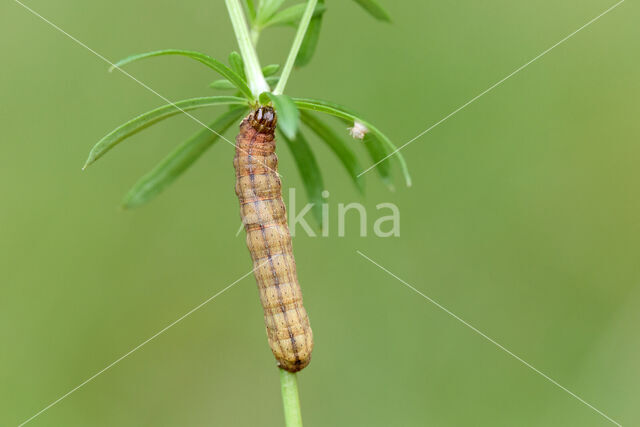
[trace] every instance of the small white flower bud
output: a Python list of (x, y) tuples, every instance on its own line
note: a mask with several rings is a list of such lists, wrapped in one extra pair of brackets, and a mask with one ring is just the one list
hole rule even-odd
[(349, 128), (348, 129), (351, 136), (355, 139), (363, 140), (365, 136), (369, 131), (369, 129), (363, 124), (357, 121), (355, 121), (353, 127)]

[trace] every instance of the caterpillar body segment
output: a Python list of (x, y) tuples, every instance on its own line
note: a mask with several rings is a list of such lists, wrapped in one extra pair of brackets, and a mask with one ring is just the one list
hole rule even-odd
[(260, 106), (242, 121), (236, 141), (236, 154), (234, 160), (236, 175), (236, 191), (240, 204), (240, 212), (247, 236), (247, 245), (253, 259), (254, 273), (258, 286), (263, 309), (268, 342), (280, 367), (290, 372), (296, 372), (309, 365), (313, 344), (313, 337), (306, 311), (303, 306), (301, 289), (297, 277), (296, 266), (286, 216), (286, 210), (281, 193), (281, 182), (276, 170), (278, 161), (275, 151), (275, 131), (277, 119), (274, 109)]

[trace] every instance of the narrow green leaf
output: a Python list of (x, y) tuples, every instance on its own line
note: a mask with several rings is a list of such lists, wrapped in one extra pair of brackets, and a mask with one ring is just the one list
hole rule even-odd
[(369, 154), (373, 164), (380, 162), (375, 168), (383, 182), (392, 190), (394, 189), (391, 179), (390, 162), (380, 161), (388, 154), (384, 147), (375, 137), (370, 134), (367, 134), (362, 142), (362, 143)]
[(85, 168), (97, 160), (122, 141), (127, 138), (156, 123), (183, 112), (200, 108), (227, 104), (246, 105), (246, 101), (242, 98), (230, 96), (215, 96), (211, 97), (194, 98), (180, 101), (160, 107), (145, 113), (135, 118), (120, 126), (105, 136), (93, 147), (83, 168)]
[(254, 21), (256, 17), (256, 10), (255, 5), (253, 0), (246, 0), (246, 3), (249, 17), (251, 21)]
[[(219, 135), (215, 134), (208, 129), (203, 129), (175, 149), (154, 168), (137, 182), (126, 195), (123, 201), (123, 207), (128, 209), (140, 206), (154, 198), (170, 185), (198, 160), (202, 154), (219, 139)], [(226, 113), (207, 126), (221, 134), (238, 121), (247, 110), (245, 107), (235, 109)]]
[[(314, 16), (311, 20), (297, 56), (295, 64), (298, 67), (303, 67), (309, 63), (315, 52), (318, 42), (322, 24), (323, 14)], [(318, 0), (318, 6), (324, 6), (325, 0)]]
[[(275, 26), (285, 26), (287, 25), (296, 26), (298, 22), (301, 18), (306, 8), (306, 3), (302, 3), (290, 7), (278, 12), (271, 17), (268, 21), (263, 24), (263, 28)], [(313, 17), (317, 17), (322, 15), (326, 9), (325, 6), (318, 3), (314, 11)]]
[(383, 134), (379, 129), (369, 122), (361, 118), (344, 107), (327, 101), (313, 99), (293, 98), (295, 104), (302, 110), (308, 110), (326, 113), (352, 122), (356, 121), (360, 122), (366, 126), (376, 139), (378, 141), (388, 148), (388, 157), (376, 166), (380, 171), (381, 165), (393, 157), (397, 158), (402, 170), (407, 186), (410, 187), (412, 182), (404, 156), (402, 154), (386, 135)]
[(229, 62), (233, 71), (241, 77), (244, 82), (248, 81), (247, 80), (245, 70), (244, 62), (240, 54), (236, 51), (232, 51), (229, 56)]
[(260, 100), (262, 104), (267, 98), (272, 102), (277, 114), (277, 123), (278, 127), (288, 138), (293, 139), (297, 132), (299, 125), (300, 117), (300, 113), (293, 100), (293, 99), (286, 95), (277, 95), (266, 92), (260, 95)]
[(322, 194), (324, 187), (321, 172), (314, 155), (308, 143), (300, 131), (294, 138), (289, 138), (281, 131), (281, 135), (291, 151), (302, 179), (309, 201), (314, 204), (311, 210), (314, 217), (320, 226), (322, 226), (322, 202), (323, 204)]
[(381, 21), (387, 22), (391, 22), (391, 18), (384, 8), (379, 4), (377, 0), (353, 0), (357, 3), (365, 10), (375, 18)]
[(257, 12), (256, 17), (255, 23), (258, 28), (262, 28), (264, 23), (266, 23), (277, 11), (281, 7), (285, 0), (261, 0), (260, 5)]
[(347, 107), (330, 101), (308, 98), (293, 98), (296, 105), (305, 107), (302, 109), (304, 109), (322, 112), (340, 117), (348, 121), (352, 121), (356, 116), (355, 112)]
[(363, 180), (357, 176), (362, 170), (358, 162), (354, 153), (350, 150), (348, 146), (332, 129), (319, 119), (312, 114), (302, 110), (301, 115), (302, 122), (308, 127), (321, 139), (325, 142), (338, 158), (341, 162), (354, 182), (358, 190), (363, 193)]
[(303, 3), (286, 8), (276, 13), (268, 20), (261, 25), (263, 29), (271, 26), (288, 25), (295, 25), (296, 21), (299, 20), (304, 12), (306, 5)]
[(139, 60), (157, 56), (172, 55), (178, 55), (185, 56), (198, 61), (206, 65), (214, 70), (233, 83), (250, 101), (254, 101), (255, 99), (250, 89), (240, 76), (230, 68), (221, 62), (207, 55), (193, 51), (169, 49), (149, 52), (130, 56), (119, 61), (110, 68), (110, 70)]
[(263, 75), (266, 77), (272, 76), (278, 72), (280, 68), (280, 64), (271, 64), (262, 68)]
[(211, 83), (210, 84), (209, 86), (214, 89), (223, 90), (232, 90), (237, 88), (230, 82), (231, 81), (224, 79), (220, 79), (222, 80), (217, 80)]

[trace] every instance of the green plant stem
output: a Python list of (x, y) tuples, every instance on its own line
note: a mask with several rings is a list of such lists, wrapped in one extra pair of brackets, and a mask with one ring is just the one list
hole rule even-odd
[(285, 427), (302, 427), (302, 420), (299, 397), (298, 392), (297, 377), (295, 373), (291, 373), (281, 369), (280, 370), (281, 390), (283, 402), (285, 419)]
[(251, 32), (251, 37), (252, 43), (255, 49), (257, 46), (260, 35), (260, 31), (255, 28), (252, 27)]
[(269, 86), (264, 77), (250, 33), (245, 19), (244, 12), (239, 0), (226, 0), (226, 4), (238, 43), (245, 65), (249, 87), (256, 98), (262, 93), (270, 90)]
[(285, 87), (294, 65), (295, 61), (311, 20), (314, 11), (317, 4), (317, 0), (308, 0), (307, 6), (301, 20), (293, 43), (282, 73), (281, 77), (274, 91), (274, 93), (278, 95), (283, 93)]

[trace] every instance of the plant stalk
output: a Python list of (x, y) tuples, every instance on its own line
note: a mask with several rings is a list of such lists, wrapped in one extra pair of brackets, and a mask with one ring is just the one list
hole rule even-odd
[(273, 93), (277, 95), (282, 94), (292, 70), (299, 51), (310, 23), (312, 16), (317, 4), (317, 0), (309, 0), (306, 8), (301, 20), (293, 43), (288, 57), (284, 67), (279, 81)]
[[(271, 90), (264, 77), (255, 48), (259, 35), (257, 31), (250, 32), (239, 0), (225, 0), (226, 4), (242, 56), (245, 64), (245, 69), (250, 89), (256, 98), (262, 93)], [(286, 427), (302, 427), (302, 420), (296, 374), (280, 369), (281, 390)], [(309, 0), (308, 4), (302, 17), (293, 43), (279, 82), (274, 92), (276, 94), (282, 94), (294, 65), (297, 55), (307, 30), (318, 0)]]
[(241, 0), (226, 0), (226, 4), (238, 43), (241, 55), (245, 64), (245, 69), (249, 86), (256, 99), (261, 93), (270, 91), (270, 88), (266, 81), (262, 72), (258, 57), (252, 40), (240, 1)]
[(283, 402), (285, 419), (285, 427), (302, 427), (302, 419), (298, 391), (297, 378), (296, 374), (280, 369), (281, 390)]

